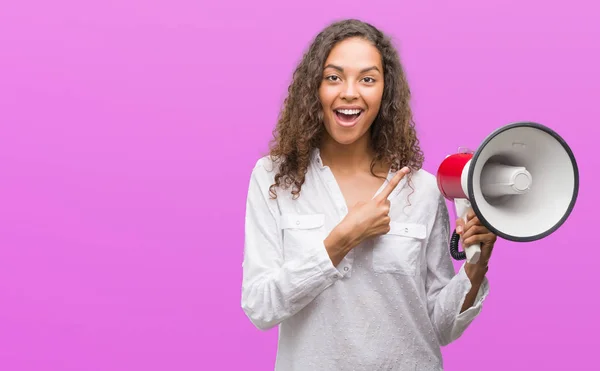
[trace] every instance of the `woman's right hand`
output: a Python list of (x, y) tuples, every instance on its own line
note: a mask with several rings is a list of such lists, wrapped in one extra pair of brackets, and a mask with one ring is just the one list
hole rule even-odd
[(358, 244), (367, 239), (388, 233), (390, 229), (390, 216), (389, 218), (390, 205), (389, 196), (408, 172), (409, 168), (403, 168), (392, 178), (387, 186), (375, 197), (367, 202), (360, 202), (352, 208), (340, 224), (346, 224), (349, 231), (354, 234), (354, 238)]
[(390, 207), (390, 202), (388, 198), (404, 177), (410, 170), (406, 167), (399, 170), (382, 192), (372, 199), (366, 202), (360, 202), (355, 205), (350, 210), (344, 219), (334, 228), (332, 232), (325, 241), (325, 245), (332, 260), (335, 266), (353, 248), (365, 240), (371, 238), (388, 233), (390, 229), (390, 219), (389, 215)]

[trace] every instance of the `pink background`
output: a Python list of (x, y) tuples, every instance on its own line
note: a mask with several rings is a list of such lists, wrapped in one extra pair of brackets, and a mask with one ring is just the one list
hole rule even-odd
[(600, 330), (598, 290), (598, 239), (595, 147), (599, 139), (600, 55), (600, 7), (593, 1), (492, 0), (330, 1), (220, 1), (162, 0), (146, 1), (14, 0), (0, 4), (0, 369), (8, 371), (91, 370), (272, 370), (276, 348), (277, 330), (264, 333), (254, 328), (239, 309), (245, 199), (251, 167), (264, 152), (293, 68), (313, 36), (331, 20), (359, 16), (395, 36), (409, 75), (419, 133), (426, 156), (425, 168), (433, 173), (442, 158), (460, 146), (476, 147), (493, 129), (517, 120), (533, 120), (556, 129), (572, 146), (581, 170), (580, 199), (566, 226), (547, 239), (522, 246), (499, 240), (489, 274), (492, 291), (479, 318), (462, 338), (444, 349), (446, 370), (598, 370), (597, 335)]

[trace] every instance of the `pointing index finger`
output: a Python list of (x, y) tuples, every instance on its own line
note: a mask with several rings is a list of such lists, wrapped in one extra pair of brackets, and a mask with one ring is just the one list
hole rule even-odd
[(408, 167), (404, 167), (395, 174), (395, 175), (384, 189), (378, 196), (378, 200), (383, 200), (387, 199), (392, 192), (398, 185), (400, 182), (404, 177), (410, 171)]

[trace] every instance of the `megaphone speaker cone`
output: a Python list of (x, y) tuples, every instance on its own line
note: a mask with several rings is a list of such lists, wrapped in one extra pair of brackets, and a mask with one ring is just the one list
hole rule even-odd
[(498, 236), (511, 241), (524, 242), (533, 241), (546, 237), (558, 229), (569, 216), (577, 199), (579, 184), (579, 176), (578, 167), (572, 151), (564, 140), (553, 130), (540, 124), (528, 122), (520, 122), (501, 127), (488, 136), (474, 153), (463, 174), (462, 181), (466, 195), (472, 207), (482, 224)]

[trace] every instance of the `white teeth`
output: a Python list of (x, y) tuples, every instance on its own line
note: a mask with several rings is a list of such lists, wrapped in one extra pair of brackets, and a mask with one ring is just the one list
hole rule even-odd
[(362, 111), (359, 109), (343, 109), (339, 110), (337, 110), (335, 111), (348, 115), (350, 115), (358, 114)]

